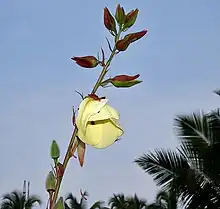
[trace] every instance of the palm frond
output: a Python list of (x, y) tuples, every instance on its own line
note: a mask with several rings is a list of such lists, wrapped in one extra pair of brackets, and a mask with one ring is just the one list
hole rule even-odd
[(181, 148), (185, 154), (190, 163), (200, 169), (203, 169), (203, 163), (202, 165), (203, 156), (207, 149), (207, 148), (212, 142), (211, 132), (209, 124), (209, 119), (207, 115), (202, 112), (198, 113), (192, 113), (191, 115), (187, 115), (177, 116), (177, 118), (175, 118), (175, 122), (174, 126), (176, 131), (177, 131), (177, 135), (181, 142), (182, 143)]
[(39, 197), (35, 195), (30, 195), (32, 196), (29, 196), (25, 203), (25, 209), (31, 209), (34, 205), (34, 204), (38, 203), (37, 204), (41, 205), (42, 202)]
[(3, 209), (13, 209), (13, 206), (12, 202), (8, 201), (3, 201), (1, 204), (0, 208)]
[(145, 199), (141, 198), (140, 198), (135, 194), (134, 196), (126, 197), (126, 201), (128, 206), (128, 208), (134, 209), (132, 208), (137, 209), (142, 209), (146, 207), (147, 203), (147, 201)]
[(213, 92), (218, 95), (220, 96), (220, 89), (216, 89), (218, 90), (214, 90)]
[(78, 201), (76, 197), (74, 197), (72, 193), (69, 193), (66, 198), (65, 201), (65, 202), (70, 209), (81, 209), (81, 205)]
[(126, 206), (126, 202), (124, 194), (113, 194), (113, 197), (110, 198), (108, 202), (108, 206), (109, 205), (111, 209), (124, 209)]
[(186, 171), (190, 168), (189, 167), (187, 160), (182, 156), (179, 153), (168, 150), (162, 149), (158, 150), (159, 149), (155, 150), (155, 153), (150, 152), (149, 154), (145, 154), (135, 160), (135, 164), (136, 163), (146, 172), (153, 177), (154, 180), (158, 186), (162, 186), (164, 187), (168, 186), (170, 182), (174, 179), (178, 178), (181, 174), (181, 173)]
[(168, 209), (156, 203), (152, 203), (150, 204), (145, 208), (150, 209)]
[(2, 199), (3, 201), (2, 203), (4, 206), (11, 205), (12, 208), (21, 209), (25, 208), (24, 207), (25, 202), (25, 198), (21, 192), (17, 191), (13, 191), (13, 192), (5, 194)]
[(92, 209), (103, 209), (104, 207), (105, 202), (103, 201), (97, 201), (89, 208)]
[(169, 199), (169, 195), (168, 192), (164, 191), (165, 190), (161, 190), (157, 193), (155, 203), (159, 205), (163, 208), (167, 208)]

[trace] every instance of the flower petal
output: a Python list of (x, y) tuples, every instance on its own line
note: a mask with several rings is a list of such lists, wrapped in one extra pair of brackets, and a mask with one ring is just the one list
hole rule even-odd
[(119, 112), (114, 108), (108, 105), (107, 106), (106, 104), (105, 109), (109, 111), (111, 115), (111, 118), (113, 118), (117, 120), (119, 120), (120, 116)]
[(83, 135), (85, 135), (86, 127), (87, 124), (89, 119), (92, 115), (96, 114), (104, 107), (108, 100), (107, 99), (103, 99), (99, 101), (97, 100), (95, 100), (89, 97), (86, 97), (81, 103), (79, 107), (79, 110), (78, 115), (76, 120), (76, 124), (79, 130), (80, 128)]
[[(86, 141), (94, 142), (92, 143), (94, 144), (90, 144), (96, 148), (102, 149), (107, 147), (113, 144), (117, 139), (119, 137), (123, 134), (123, 131), (116, 126), (111, 120), (104, 120), (102, 121), (97, 121), (96, 120), (95, 125), (92, 125), (88, 124), (86, 133), (85, 137)], [(97, 144), (93, 143), (95, 142), (99, 142)]]

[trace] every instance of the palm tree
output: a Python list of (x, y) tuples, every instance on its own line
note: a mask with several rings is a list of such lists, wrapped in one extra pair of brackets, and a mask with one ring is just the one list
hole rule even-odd
[(144, 199), (138, 198), (136, 194), (134, 196), (128, 197), (126, 199), (129, 206), (127, 207), (130, 209), (145, 209), (147, 206), (147, 201)]
[(220, 110), (218, 109), (207, 114), (202, 112), (184, 116), (186, 115), (177, 116), (175, 120), (175, 128), (181, 145), (175, 151), (164, 149), (156, 149), (155, 152), (151, 152), (143, 155), (134, 161), (146, 172), (151, 175), (158, 186), (162, 186), (163, 190), (170, 190), (175, 189), (177, 197), (181, 200), (184, 206), (191, 209), (214, 208), (220, 208), (220, 131)]
[(155, 202), (148, 205), (147, 209), (177, 209), (177, 201), (176, 192), (174, 191), (167, 192), (167, 191), (160, 190), (157, 194), (156, 197)]
[[(68, 194), (66, 199), (65, 202), (65, 209), (87, 209), (86, 198), (87, 200), (88, 194), (85, 190), (85, 192), (81, 193), (81, 197), (79, 202), (76, 197), (74, 197), (72, 193), (70, 193)], [(104, 201), (98, 201), (94, 203), (90, 208), (91, 209), (106, 209), (108, 208), (104, 207)]]
[(147, 201), (143, 199), (139, 199), (135, 193), (134, 197), (125, 197), (124, 194), (113, 194), (113, 197), (110, 198), (108, 204), (110, 205), (110, 209), (145, 209), (147, 205), (146, 202)]
[(2, 202), (0, 206), (1, 209), (32, 209), (35, 204), (36, 203), (41, 204), (41, 201), (38, 196), (34, 195), (32, 195), (26, 198), (24, 194), (23, 196), (23, 193), (19, 191), (13, 191), (13, 192), (3, 195)]

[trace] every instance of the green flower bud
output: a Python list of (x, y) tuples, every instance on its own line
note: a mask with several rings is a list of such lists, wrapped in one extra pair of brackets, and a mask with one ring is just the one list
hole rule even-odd
[(54, 205), (53, 209), (65, 209), (63, 198), (64, 197), (60, 197), (56, 204)]
[(122, 23), (123, 25), (126, 17), (125, 13), (124, 8), (119, 5), (121, 4), (118, 4), (116, 10), (115, 17), (117, 21), (117, 22), (121, 27)]
[(134, 24), (136, 21), (139, 10), (138, 9), (134, 9), (136, 10), (133, 10), (127, 14), (125, 19), (124, 24), (123, 31), (127, 30), (129, 28), (134, 25)]
[(50, 151), (51, 157), (55, 162), (55, 164), (60, 156), (60, 150), (58, 145), (55, 140), (53, 140), (51, 146), (51, 153)]
[(48, 193), (53, 192), (55, 191), (56, 181), (55, 177), (52, 171), (50, 171), (47, 176), (46, 181), (46, 188), (47, 192), (50, 192)]

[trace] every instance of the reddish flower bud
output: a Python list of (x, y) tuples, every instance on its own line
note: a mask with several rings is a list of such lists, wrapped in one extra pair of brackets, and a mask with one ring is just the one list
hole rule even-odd
[(82, 67), (88, 68), (92, 68), (96, 67), (99, 63), (99, 61), (93, 56), (85, 56), (83, 57), (76, 57), (70, 58), (75, 61), (76, 61), (76, 63)]
[(124, 37), (124, 39), (128, 39), (130, 42), (131, 43), (136, 41), (143, 37), (147, 32), (147, 30), (145, 30), (138, 32), (129, 34)]
[(116, 27), (115, 19), (114, 18), (111, 14), (107, 7), (105, 7), (104, 10), (104, 24), (107, 29), (111, 32), (114, 32), (114, 34), (117, 34)]
[(114, 86), (118, 88), (127, 88), (133, 86), (142, 82), (143, 81), (137, 80), (136, 80), (140, 75), (138, 74), (133, 76), (125, 75), (121, 75), (115, 76), (115, 77), (111, 79), (111, 78), (106, 80), (102, 82), (101, 86), (104, 87), (110, 83)]
[(141, 74), (138, 74), (134, 76), (125, 75), (121, 75), (115, 76), (113, 79), (112, 77), (112, 81), (129, 81), (137, 79), (140, 75)]
[(125, 13), (124, 8), (119, 5), (121, 4), (118, 4), (116, 10), (115, 17), (117, 21), (117, 22), (121, 27), (122, 23), (123, 25), (126, 17)]
[(136, 41), (144, 36), (147, 32), (147, 30), (145, 30), (138, 32), (129, 34), (127, 35), (122, 39), (117, 42), (116, 45), (117, 50), (121, 51), (125, 51), (131, 43)]
[(139, 11), (140, 10), (136, 9), (134, 10), (133, 10), (127, 14), (124, 22), (124, 26), (123, 29), (124, 31), (129, 28), (133, 25), (134, 25), (135, 22)]
[(122, 39), (118, 41), (117, 41), (116, 45), (116, 49), (119, 51), (125, 51), (127, 49), (131, 42), (130, 43), (129, 39)]

